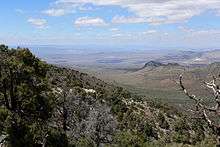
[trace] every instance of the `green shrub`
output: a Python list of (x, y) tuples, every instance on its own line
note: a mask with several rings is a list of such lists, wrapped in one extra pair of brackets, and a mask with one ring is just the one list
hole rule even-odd
[(192, 143), (195, 144), (198, 142), (200, 142), (204, 140), (205, 139), (205, 135), (204, 130), (205, 132), (204, 127), (204, 121), (203, 121), (200, 119), (196, 119), (192, 120), (192, 128), (194, 132), (192, 136)]
[(189, 144), (190, 142), (190, 135), (189, 130), (190, 128), (187, 121), (186, 122), (186, 118), (178, 118), (180, 119), (176, 121), (174, 125), (175, 133), (173, 135), (173, 141), (179, 143)]
[(164, 129), (169, 129), (170, 126), (169, 125), (164, 116), (160, 111), (157, 118), (158, 120), (159, 126)]
[(61, 131), (57, 130), (52, 130), (48, 135), (46, 142), (46, 146), (49, 147), (68, 147), (68, 139), (66, 135), (66, 134)]
[(6, 121), (6, 120), (9, 114), (9, 111), (7, 109), (3, 108), (0, 107), (0, 135), (4, 129), (6, 124), (5, 125)]
[(7, 143), (9, 146), (16, 147), (23, 147), (25, 145), (27, 147), (37, 146), (37, 143), (32, 139), (34, 138), (34, 134), (31, 133), (29, 127), (21, 120), (13, 118), (13, 121), (8, 122), (10, 123), (7, 128), (7, 135), (8, 133)]
[(95, 147), (95, 146), (94, 142), (90, 139), (85, 137), (80, 138), (76, 143), (75, 146), (78, 147)]
[(143, 137), (141, 137), (132, 131), (124, 131), (119, 133), (115, 136), (114, 141), (114, 143), (118, 145), (116, 146), (125, 147), (141, 147), (143, 145), (144, 141)]

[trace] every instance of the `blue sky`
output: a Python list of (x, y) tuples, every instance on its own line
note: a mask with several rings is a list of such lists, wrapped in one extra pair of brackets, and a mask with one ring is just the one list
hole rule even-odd
[(220, 0), (34, 0), (16, 0), (2, 0), (0, 7), (0, 17), (1, 23), (0, 32), (0, 43), (11, 45), (84, 45), (86, 46), (91, 45), (110, 46), (114, 47), (121, 46), (141, 46), (147, 48), (167, 48), (171, 47), (182, 48), (220, 48)]

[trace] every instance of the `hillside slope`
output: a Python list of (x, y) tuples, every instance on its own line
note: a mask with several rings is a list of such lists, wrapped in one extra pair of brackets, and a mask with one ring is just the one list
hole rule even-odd
[[(27, 49), (10, 49), (6, 46), (2, 45), (0, 47), (1, 68), (0, 77), (1, 85), (0, 98), (0, 142), (10, 146), (20, 146), (24, 145), (29, 146), (43, 145), (50, 146), (102, 146), (106, 145), (115, 146), (164, 146), (164, 144), (176, 143), (191, 144), (195, 144), (202, 141), (209, 136), (209, 130), (206, 124), (200, 119), (193, 119), (180, 113), (176, 109), (166, 105), (150, 101), (146, 101), (141, 98), (134, 95), (120, 87), (108, 84), (96, 78), (81, 72), (65, 68), (58, 67), (44, 63), (37, 58)], [(7, 85), (8, 89), (3, 88)]]
[(203, 81), (210, 81), (213, 75), (218, 76), (220, 72), (220, 64), (217, 62), (204, 66), (184, 66), (177, 63), (169, 63), (165, 64), (159, 62), (151, 61), (146, 63), (143, 67), (135, 70), (113, 70), (106, 72), (99, 73), (93, 72), (93, 75), (95, 75), (101, 79), (105, 80), (109, 82), (117, 84), (129, 90), (133, 93), (144, 96), (148, 99), (149, 98), (158, 99), (170, 104), (182, 107), (184, 107), (187, 102), (189, 106), (192, 102), (185, 97), (180, 90), (179, 86), (176, 82), (180, 74), (184, 74), (184, 82), (189, 90), (198, 96), (206, 101), (207, 97), (211, 97), (212, 95), (204, 85)]

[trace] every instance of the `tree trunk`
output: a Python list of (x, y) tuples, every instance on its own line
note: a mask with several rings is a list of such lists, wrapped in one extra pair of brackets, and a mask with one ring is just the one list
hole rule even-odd
[(219, 125), (216, 129), (217, 141), (216, 147), (220, 147), (220, 127)]
[(10, 110), (9, 101), (8, 99), (7, 92), (6, 80), (4, 78), (3, 83), (3, 92), (5, 104), (6, 108)]
[(11, 105), (12, 110), (16, 110), (17, 108), (17, 102), (16, 98), (14, 94), (14, 78), (12, 70), (10, 68), (10, 91)]
[(68, 115), (67, 117), (68, 113), (66, 107), (64, 105), (63, 110), (63, 129), (66, 133), (67, 129), (67, 119)]

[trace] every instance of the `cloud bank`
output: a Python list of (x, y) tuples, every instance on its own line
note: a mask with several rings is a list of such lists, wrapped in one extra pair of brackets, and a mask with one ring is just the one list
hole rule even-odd
[(85, 17), (81, 17), (77, 19), (76, 19), (74, 23), (74, 25), (79, 27), (82, 26), (106, 26), (107, 24), (103, 19), (96, 17), (98, 18)]
[(220, 11), (220, 0), (128, 0), (72, 0), (58, 0), (53, 3), (54, 8), (45, 10), (46, 14), (53, 16), (56, 16), (68, 14), (70, 8), (73, 10), (81, 7), (87, 4), (92, 4), (96, 6), (118, 6), (128, 11), (134, 13), (134, 17), (116, 16), (112, 19), (112, 23), (138, 23), (161, 24), (165, 24), (180, 23), (185, 22), (191, 18), (199, 15), (207, 11), (214, 11), (218, 16)]
[(42, 29), (47, 27), (47, 20), (43, 19), (35, 18), (29, 18), (27, 21), (32, 25), (36, 27), (37, 28), (38, 28)]

